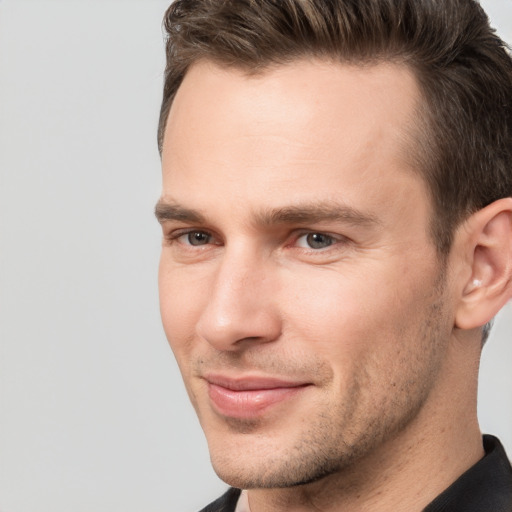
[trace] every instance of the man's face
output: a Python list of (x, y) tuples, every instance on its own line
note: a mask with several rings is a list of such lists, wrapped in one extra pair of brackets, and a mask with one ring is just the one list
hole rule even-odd
[(281, 487), (312, 481), (351, 465), (411, 428), (432, 400), (452, 325), (442, 282), (442, 269), (429, 235), (430, 205), (424, 183), (407, 163), (408, 135), (419, 94), (412, 74), (406, 68), (382, 64), (365, 68), (315, 61), (300, 61), (252, 76), (204, 62), (192, 66), (178, 92), (168, 119), (163, 152), (163, 192), (158, 211), (164, 235), (159, 278), (162, 317), (166, 334), (179, 364), (190, 397), (206, 435), (214, 467), (221, 478), (238, 487)]

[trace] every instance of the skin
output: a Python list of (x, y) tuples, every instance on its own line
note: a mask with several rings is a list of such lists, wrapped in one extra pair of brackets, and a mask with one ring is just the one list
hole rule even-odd
[[(479, 352), (478, 329), (458, 332), (455, 325), (464, 285), (471, 276), (463, 234), (446, 262), (441, 262), (430, 237), (431, 205), (424, 182), (410, 164), (412, 120), (420, 95), (414, 78), (407, 68), (389, 64), (358, 67), (311, 60), (270, 69), (257, 77), (202, 61), (189, 70), (175, 98), (167, 124), (163, 150), (163, 192), (156, 210), (164, 235), (159, 276), (161, 311), (164, 327), (206, 437), (215, 471), (229, 484), (248, 489), (252, 512), (291, 510), (419, 511), (483, 455), (475, 404)], [(218, 378), (234, 383), (272, 379), (300, 385), (283, 399), (258, 409), (249, 395), (246, 415), (239, 399), (229, 411), (219, 405)]]

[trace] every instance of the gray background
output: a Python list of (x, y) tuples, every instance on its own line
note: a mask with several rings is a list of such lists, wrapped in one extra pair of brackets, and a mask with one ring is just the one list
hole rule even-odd
[[(160, 234), (151, 212), (159, 192), (159, 160), (156, 147), (156, 129), (164, 61), (160, 24), (167, 0), (1, 0), (0, 13), (0, 512), (161, 512), (192, 512), (225, 489), (211, 471), (205, 444), (159, 322), (156, 279)], [(483, 430), (499, 434), (512, 454), (512, 308), (507, 305), (484, 352), (480, 401), (480, 416)], [(512, 42), (512, 0), (488, 0), (483, 2), (502, 36)]]

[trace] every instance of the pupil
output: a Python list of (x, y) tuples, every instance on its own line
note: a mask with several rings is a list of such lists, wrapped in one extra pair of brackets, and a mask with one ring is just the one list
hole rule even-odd
[(312, 233), (307, 236), (308, 245), (312, 248), (316, 249), (328, 247), (332, 244), (332, 239), (325, 235), (318, 233)]
[(208, 235), (202, 232), (194, 232), (189, 234), (189, 241), (191, 245), (201, 245), (207, 243), (208, 239)]

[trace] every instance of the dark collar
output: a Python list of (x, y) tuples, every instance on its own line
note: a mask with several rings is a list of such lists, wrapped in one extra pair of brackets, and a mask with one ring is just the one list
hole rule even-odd
[(240, 495), (241, 491), (240, 489), (230, 488), (225, 494), (199, 512), (234, 512), (236, 507), (237, 502)]
[(501, 443), (494, 436), (484, 435), (483, 441), (485, 456), (477, 463), (468, 470), (430, 504), (422, 512), (512, 512), (512, 468)]

